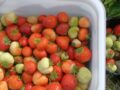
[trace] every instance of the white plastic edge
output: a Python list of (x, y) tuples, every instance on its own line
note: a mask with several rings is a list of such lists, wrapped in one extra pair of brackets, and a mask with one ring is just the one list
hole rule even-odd
[[(99, 42), (102, 42), (98, 44), (99, 46), (99, 65), (102, 65), (100, 66), (99, 67), (99, 78), (98, 89), (96, 90), (105, 90), (106, 82), (105, 84), (106, 76), (106, 72), (105, 74), (106, 70), (106, 57), (105, 59), (106, 55), (106, 40), (105, 42), (106, 38), (106, 14), (105, 9), (102, 3), (100, 2), (102, 1), (97, 0), (99, 1), (95, 0), (97, 1), (94, 0), (91, 0), (96, 8), (97, 8), (97, 10), (99, 14), (98, 13), (99, 21), (98, 19), (99, 23), (104, 23), (102, 24), (105, 26), (103, 26), (100, 24), (98, 25), (99, 31), (99, 35), (103, 35), (101, 36), (99, 36)], [(104, 16), (101, 16), (102, 15)]]

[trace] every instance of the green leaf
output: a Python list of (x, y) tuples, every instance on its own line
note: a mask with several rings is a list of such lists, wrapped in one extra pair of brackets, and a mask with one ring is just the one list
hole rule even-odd
[(104, 3), (104, 5), (109, 5), (107, 4), (113, 3), (113, 0), (105, 0)]
[(120, 17), (120, 3), (116, 3), (110, 7), (109, 17)]

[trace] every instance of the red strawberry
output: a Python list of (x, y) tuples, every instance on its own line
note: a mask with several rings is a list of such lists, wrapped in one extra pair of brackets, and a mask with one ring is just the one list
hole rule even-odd
[(0, 37), (2, 37), (6, 35), (6, 32), (4, 31), (0, 31)]
[(32, 86), (33, 86), (32, 83), (29, 83), (25, 85), (25, 90), (31, 90)]
[(77, 48), (75, 51), (75, 59), (79, 61), (80, 63), (84, 63), (88, 62), (91, 58), (92, 54), (89, 48), (88, 48), (84, 46), (83, 47)]
[(28, 41), (28, 42), (31, 48), (36, 48), (36, 47), (39, 43), (41, 40), (41, 34), (37, 33), (32, 34), (29, 38)]
[[(47, 85), (45, 90), (58, 90), (62, 90), (61, 84), (57, 82), (53, 82)], [(43, 90), (45, 89), (36, 89), (39, 90)], [(34, 90), (36, 90), (35, 88)]]
[(62, 23), (67, 23), (69, 21), (69, 17), (67, 13), (65, 12), (62, 12), (58, 13), (57, 17), (59, 22)]
[(60, 58), (57, 54), (54, 54), (50, 55), (50, 58), (54, 65), (58, 64), (60, 62)]
[(54, 70), (53, 71), (50, 75), (50, 80), (55, 81), (61, 81), (63, 75), (62, 70), (59, 66), (54, 66)]
[(29, 35), (31, 34), (31, 25), (27, 23), (26, 23), (22, 25), (21, 25), (19, 29), (20, 29), (20, 32), (24, 34)]
[(74, 58), (74, 48), (71, 46), (70, 45), (67, 51), (69, 57), (72, 61)]
[(66, 36), (59, 36), (56, 38), (56, 42), (61, 49), (66, 50), (67, 50), (69, 45), (70, 39)]
[(9, 49), (10, 43), (11, 42), (7, 36), (5, 35), (6, 36), (2, 35), (4, 36), (0, 35), (0, 50), (3, 51), (7, 51)]
[(19, 16), (18, 19), (17, 25), (20, 26), (26, 23), (26, 18), (22, 16)]
[(20, 38), (19, 41), (20, 45), (23, 46), (27, 46), (28, 42), (28, 38), (24, 36)]
[(31, 31), (34, 33), (40, 33), (42, 29), (42, 24), (34, 24), (33, 26), (32, 24)]
[(58, 35), (67, 35), (68, 29), (69, 29), (69, 25), (67, 24), (63, 24), (65, 23), (61, 24), (58, 26), (57, 25), (56, 32)]
[(43, 22), (46, 16), (44, 15), (40, 15), (38, 18), (39, 23), (40, 22)]
[(70, 74), (68, 74), (64, 75), (64, 77), (62, 79), (61, 83), (63, 90), (75, 90), (75, 89), (77, 85), (77, 81), (74, 75)]
[(22, 75), (22, 79), (24, 82), (25, 83), (31, 83), (32, 81), (32, 75), (29, 74), (25, 72), (23, 72)]
[(57, 24), (57, 20), (55, 16), (50, 15), (50, 16), (45, 17), (42, 23), (43, 23), (43, 26), (47, 28), (55, 28)]
[(107, 34), (112, 34), (113, 32), (112, 28), (107, 28)]
[(117, 36), (120, 36), (120, 24), (116, 26), (115, 26), (114, 30), (114, 34)]
[(10, 25), (12, 26), (9, 26), (6, 28), (6, 32), (9, 38), (9, 39), (14, 40), (15, 40), (15, 41), (20, 39), (21, 35), (21, 33), (19, 31), (18, 27), (15, 25)]

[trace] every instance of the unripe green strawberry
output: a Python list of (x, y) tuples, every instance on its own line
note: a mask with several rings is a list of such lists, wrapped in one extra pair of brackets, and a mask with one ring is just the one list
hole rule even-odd
[(16, 72), (19, 74), (21, 74), (22, 73), (24, 68), (24, 64), (17, 64), (15, 67)]

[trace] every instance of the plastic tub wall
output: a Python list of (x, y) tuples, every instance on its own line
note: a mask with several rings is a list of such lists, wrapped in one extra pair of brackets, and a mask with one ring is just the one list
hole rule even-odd
[(105, 29), (106, 25), (105, 20), (106, 22), (105, 16), (105, 12), (103, 7), (100, 1), (98, 0), (5, 0), (5, 2), (1, 4), (0, 5), (0, 14), (2, 14), (8, 12), (13, 11), (19, 15), (25, 15), (23, 16), (32, 15), (49, 14), (56, 14), (61, 11), (65, 11), (70, 14), (68, 15), (82, 16), (86, 16), (90, 19), (91, 23), (91, 31), (92, 35), (91, 40), (92, 58), (90, 65), (90, 68), (92, 72), (92, 80), (90, 85), (89, 90), (105, 90), (105, 39), (106, 31)]

